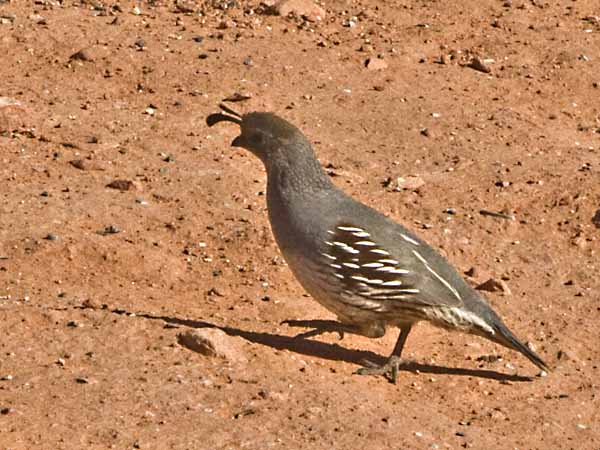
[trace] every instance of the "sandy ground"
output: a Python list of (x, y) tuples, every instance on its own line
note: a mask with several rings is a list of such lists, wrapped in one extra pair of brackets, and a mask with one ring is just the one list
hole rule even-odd
[[(600, 449), (599, 347), (600, 305), (600, 229), (592, 220), (600, 206), (600, 9), (597, 1), (325, 1), (321, 12), (303, 1), (309, 19), (277, 16), (257, 2), (229, 0), (128, 2), (0, 0), (0, 449), (309, 449)], [(405, 355), (414, 361), (394, 386), (382, 378), (353, 375), (365, 360), (382, 361), (396, 342), (395, 329), (378, 341), (356, 336), (293, 339), (298, 330), (279, 324), (286, 319), (326, 319), (332, 316), (303, 292), (280, 256), (267, 222), (264, 171), (256, 157), (228, 145), (236, 134), (235, 126), (206, 127), (205, 119), (225, 98), (251, 97), (231, 106), (241, 111), (270, 110), (286, 118), (305, 131), (337, 186), (405, 224), (443, 252), (460, 271), (476, 269), (469, 281), (502, 280), (510, 290), (486, 293), (507, 324), (554, 367), (545, 377), (524, 357), (479, 338), (418, 325), (409, 338)], [(208, 333), (219, 355), (203, 355), (177, 337), (183, 334)], [(399, 177), (418, 176), (425, 183), (417, 189), (397, 189)], [(516, 216), (514, 221), (481, 215), (482, 209)], [(487, 66), (489, 74), (468, 66), (475, 57)]]

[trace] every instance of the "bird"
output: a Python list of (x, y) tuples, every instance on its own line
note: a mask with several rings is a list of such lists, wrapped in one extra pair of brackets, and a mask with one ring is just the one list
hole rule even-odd
[(447, 330), (456, 330), (482, 337), (522, 354), (543, 371), (550, 371), (545, 361), (514, 335), (479, 292), (470, 286), (448, 261), (416, 234), (380, 212), (354, 199), (335, 185), (322, 167), (309, 140), (297, 127), (272, 112), (250, 112), (242, 115), (222, 103), (221, 111), (207, 116), (206, 121), (209, 128), (220, 122), (229, 122), (239, 125), (241, 133), (231, 142), (231, 146), (248, 150), (261, 160), (267, 172), (267, 206), (269, 220), (276, 243), (293, 274), (305, 290), (319, 303), (337, 316), (337, 320), (308, 320), (286, 321), (290, 325), (313, 328), (298, 335), (305, 338), (328, 332), (350, 333), (371, 338), (381, 338), (389, 327), (399, 328), (400, 332), (393, 350), (384, 364), (361, 367), (356, 373), (366, 375), (383, 375), (395, 384), (399, 370), (406, 362), (401, 357), (408, 335), (415, 324), (424, 321)]

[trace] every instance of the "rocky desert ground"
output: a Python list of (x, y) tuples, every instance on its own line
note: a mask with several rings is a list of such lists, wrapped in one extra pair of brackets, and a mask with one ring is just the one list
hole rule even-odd
[[(26, 449), (600, 449), (600, 341), (600, 6), (596, 0), (464, 0), (363, 0), (207, 1), (0, 0), (0, 449)], [(299, 330), (280, 324), (287, 319), (333, 319), (332, 315), (306, 295), (285, 264), (272, 237), (266, 213), (264, 168), (253, 155), (229, 146), (238, 131), (232, 124), (208, 128), (204, 119), (223, 102), (239, 112), (272, 111), (300, 127), (313, 144), (321, 162), (339, 188), (401, 222), (441, 251), (475, 287), (488, 281), (485, 295), (513, 330), (549, 363), (553, 370), (543, 374), (519, 354), (477, 337), (417, 325), (408, 340), (404, 355), (412, 361), (394, 386), (385, 379), (353, 374), (365, 361), (382, 362), (392, 349), (397, 330), (378, 340), (330, 334), (310, 339), (294, 339)]]

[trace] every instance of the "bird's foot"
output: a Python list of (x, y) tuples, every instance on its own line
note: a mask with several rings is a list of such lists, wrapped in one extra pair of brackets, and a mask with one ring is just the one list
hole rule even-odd
[(408, 364), (409, 361), (404, 360), (397, 356), (392, 355), (385, 364), (381, 365), (376, 365), (367, 361), (368, 367), (363, 367), (358, 369), (355, 373), (359, 375), (367, 375), (384, 376), (393, 384), (397, 383), (396, 382), (398, 371), (402, 366)]
[(295, 338), (307, 338), (330, 332), (338, 333), (340, 340), (343, 339), (345, 332), (353, 332), (353, 327), (333, 320), (286, 320), (280, 323), (292, 327), (313, 328), (312, 330), (296, 335)]

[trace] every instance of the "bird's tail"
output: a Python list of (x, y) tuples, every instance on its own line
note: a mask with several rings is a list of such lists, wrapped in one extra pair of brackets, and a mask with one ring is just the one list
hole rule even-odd
[(504, 346), (510, 348), (519, 352), (525, 356), (538, 367), (543, 370), (548, 372), (550, 370), (547, 364), (534, 352), (523, 343), (500, 321), (498, 321), (491, 326), (495, 329), (495, 334), (491, 339)]

